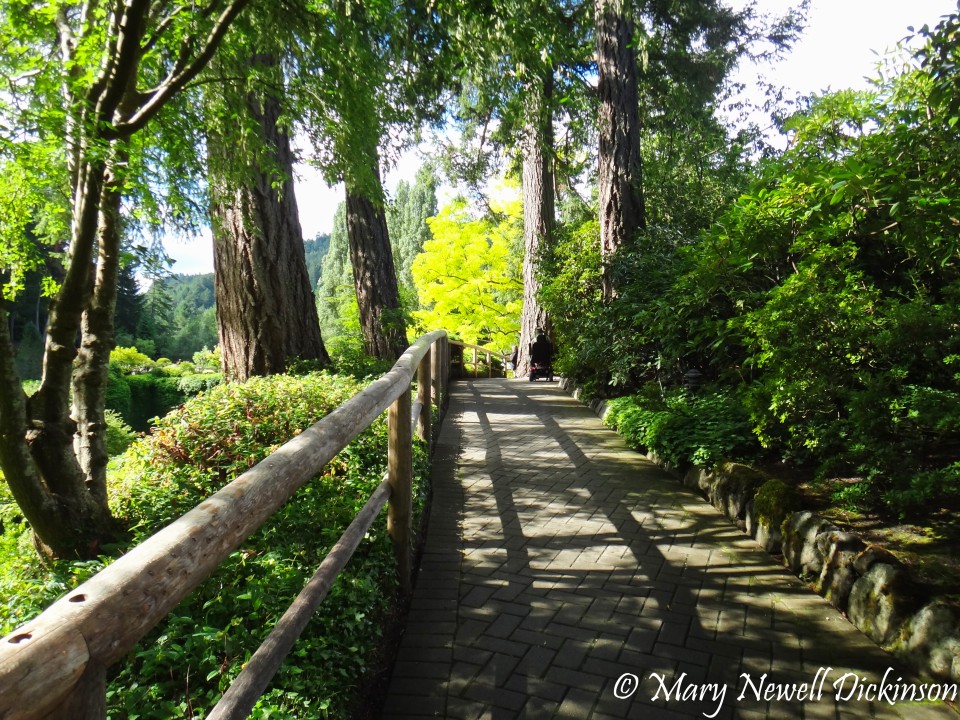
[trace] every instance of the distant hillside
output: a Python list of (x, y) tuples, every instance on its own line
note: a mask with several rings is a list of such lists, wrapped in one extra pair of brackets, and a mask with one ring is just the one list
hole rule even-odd
[[(173, 301), (174, 311), (178, 310), (192, 312), (199, 312), (215, 306), (214, 277), (213, 273), (188, 275), (176, 274), (164, 279), (163, 283)], [(315, 238), (304, 242), (306, 262), (311, 284), (311, 288), (315, 287), (320, 276), (322, 260), (329, 247), (330, 238), (328, 234), (318, 234)]]
[(304, 243), (307, 268), (310, 279), (310, 287), (315, 288), (320, 277), (322, 260), (329, 248), (330, 240), (329, 234), (318, 234), (315, 238)]

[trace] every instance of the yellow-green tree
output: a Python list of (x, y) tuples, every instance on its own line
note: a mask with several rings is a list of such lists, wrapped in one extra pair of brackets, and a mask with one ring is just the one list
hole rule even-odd
[(437, 216), (428, 220), (432, 236), (412, 265), (412, 274), (422, 308), (412, 313), (418, 331), (443, 328), (462, 341), (506, 352), (517, 342), (523, 295), (523, 285), (521, 272), (523, 225), (522, 205), (514, 190), (509, 199), (491, 201), (489, 216), (479, 217), (471, 213), (465, 200), (459, 199), (444, 207)]

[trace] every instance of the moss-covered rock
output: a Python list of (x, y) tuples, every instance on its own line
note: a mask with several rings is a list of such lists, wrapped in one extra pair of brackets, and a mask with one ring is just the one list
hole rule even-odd
[(884, 563), (875, 563), (867, 573), (855, 582), (849, 596), (848, 613), (851, 622), (863, 632), (880, 645), (887, 646), (896, 641), (903, 628), (919, 605), (913, 585), (905, 568)]
[(817, 587), (818, 592), (840, 609), (846, 609), (849, 596), (855, 582), (859, 576), (855, 569), (855, 561), (859, 554), (865, 547), (864, 541), (856, 534), (845, 532), (833, 531), (817, 535), (817, 548), (823, 559), (823, 565)]
[(756, 491), (764, 482), (766, 478), (760, 471), (743, 464), (728, 462), (718, 467), (716, 473), (716, 479), (708, 495), (712, 504), (726, 514), (728, 518), (739, 524), (745, 520), (747, 504), (754, 496)]
[(823, 567), (823, 555), (817, 542), (818, 536), (822, 533), (837, 531), (837, 527), (828, 521), (808, 511), (794, 513), (786, 518), (782, 524), (782, 545), (784, 561), (793, 572), (801, 576), (815, 579), (820, 577)]
[(799, 506), (798, 498), (794, 489), (781, 480), (772, 478), (762, 483), (758, 488), (754, 496), (754, 505), (757, 521), (771, 527), (779, 528), (787, 516), (797, 510)]

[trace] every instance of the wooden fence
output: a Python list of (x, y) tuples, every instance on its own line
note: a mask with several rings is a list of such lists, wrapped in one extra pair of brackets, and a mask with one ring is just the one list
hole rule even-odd
[[(478, 358), (480, 354), (485, 355), (486, 373), (488, 377), (494, 377), (493, 366), (494, 357), (502, 363), (504, 375), (506, 371), (506, 363), (509, 358), (507, 355), (479, 346), (467, 343), (456, 341), (449, 341), (449, 345), (463, 348), (463, 359), (461, 369), (464, 377), (479, 377), (478, 368)], [(468, 374), (466, 370), (466, 353), (467, 349), (472, 349), (472, 360), (473, 370), (472, 374)]]
[[(449, 347), (445, 331), (436, 331), (420, 338), (383, 377), (172, 523), (136, 547), (0, 641), (0, 718), (93, 720), (106, 717), (106, 669), (123, 657), (186, 596), (214, 572), (221, 562), (386, 409), (388, 413), (388, 468), (385, 478), (315, 573), (208, 717), (217, 720), (246, 718), (383, 506), (389, 502), (387, 525), (395, 548), (401, 591), (410, 592), (411, 572), (412, 437), (414, 426), (419, 437), (430, 442), (431, 404), (444, 407), (449, 364)], [(411, 382), (416, 371), (418, 383), (417, 401), (411, 404)]]

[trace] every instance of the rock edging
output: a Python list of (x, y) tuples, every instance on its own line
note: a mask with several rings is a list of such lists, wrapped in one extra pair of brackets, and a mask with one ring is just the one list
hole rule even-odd
[[(855, 626), (874, 641), (924, 675), (960, 683), (960, 612), (943, 601), (926, 597), (925, 589), (913, 580), (906, 567), (884, 548), (867, 543), (855, 533), (845, 532), (810, 511), (794, 511), (792, 490), (781, 481), (739, 463), (725, 463), (713, 469), (694, 466), (682, 474), (651, 452), (641, 451), (647, 458), (671, 472), (685, 486), (698, 490), (709, 502), (771, 554), (782, 555), (784, 564), (846, 615)], [(560, 387), (605, 420), (608, 410), (606, 401), (586, 399), (583, 390), (562, 379)]]

